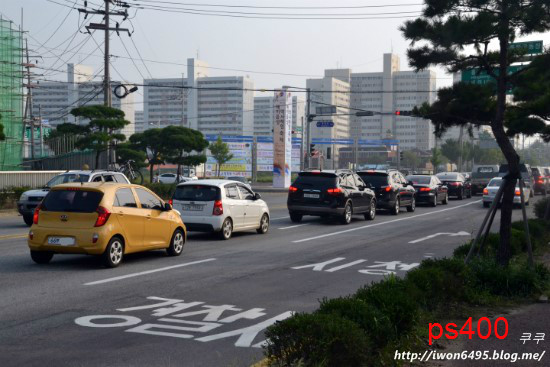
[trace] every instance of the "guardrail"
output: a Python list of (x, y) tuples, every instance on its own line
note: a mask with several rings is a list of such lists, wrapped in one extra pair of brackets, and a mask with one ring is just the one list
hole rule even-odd
[(0, 171), (0, 189), (5, 189), (11, 187), (29, 187), (36, 188), (44, 186), (50, 179), (59, 174), (66, 171)]

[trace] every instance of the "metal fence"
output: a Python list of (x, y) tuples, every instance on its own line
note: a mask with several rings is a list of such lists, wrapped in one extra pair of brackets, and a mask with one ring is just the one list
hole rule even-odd
[(0, 190), (12, 187), (29, 187), (36, 188), (44, 186), (50, 179), (65, 171), (0, 171)]

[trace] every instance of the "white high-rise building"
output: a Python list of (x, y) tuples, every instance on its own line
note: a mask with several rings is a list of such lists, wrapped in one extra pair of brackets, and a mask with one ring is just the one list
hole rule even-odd
[[(350, 139), (350, 120), (349, 116), (350, 106), (350, 82), (349, 84), (350, 73), (350, 69), (341, 70), (325, 70), (325, 77), (318, 79), (308, 79), (306, 83), (307, 87), (311, 89), (311, 103), (312, 113), (314, 113), (316, 107), (332, 106), (336, 106), (336, 114), (332, 116), (328, 116), (318, 117), (315, 121), (311, 123), (310, 131), (312, 139)], [(316, 150), (322, 151), (324, 158), (324, 168), (337, 168), (338, 156), (338, 152), (341, 145), (330, 144), (315, 146)], [(316, 121), (320, 120), (325, 121), (333, 121), (334, 127), (317, 127)]]
[[(269, 96), (265, 97), (254, 97), (254, 135), (261, 136), (273, 136), (274, 112), (274, 97)], [(305, 120), (305, 101), (297, 96), (292, 96), (292, 129), (295, 137), (301, 137), (301, 130)]]
[(135, 123), (135, 133), (140, 133), (147, 129), (145, 125), (144, 115), (144, 111), (135, 111), (134, 117)]
[(198, 121), (197, 126), (198, 130), (205, 134), (246, 135), (253, 135), (254, 103), (253, 81), (246, 77), (235, 76), (233, 77), (209, 77), (197, 79), (198, 93)]
[(187, 84), (187, 79), (183, 77), (179, 78), (145, 79), (144, 83), (144, 123), (149, 124), (149, 128), (154, 127), (165, 127), (171, 125), (187, 126), (187, 92), (184, 88)]
[(384, 54), (383, 71), (374, 73), (352, 73), (350, 79), (352, 92), (351, 103), (351, 108), (376, 112), (374, 116), (366, 117), (351, 116), (351, 129), (352, 135), (365, 139), (382, 139), (389, 138), (398, 139), (402, 150), (418, 149), (427, 151), (433, 148), (435, 142), (433, 125), (427, 120), (406, 116), (395, 115), (395, 111), (409, 111), (425, 102), (434, 103), (436, 96), (436, 73), (430, 70), (418, 72), (410, 71), (401, 71), (399, 57), (394, 54)]
[(274, 97), (270, 96), (264, 97), (254, 97), (254, 135), (261, 136), (270, 136), (273, 134), (274, 118)]
[[(87, 123), (87, 121), (77, 119), (69, 113), (73, 108), (88, 105), (102, 105), (104, 101), (103, 87), (103, 83), (99, 81), (92, 81), (93, 77), (93, 71), (91, 67), (81, 65), (67, 64), (67, 81), (51, 82), (43, 82), (38, 84), (38, 88), (33, 89), (33, 113), (37, 118), (40, 113), (43, 120), (47, 120), (50, 125), (54, 127), (62, 123), (68, 122), (73, 123)], [(134, 123), (134, 99), (133, 94), (129, 94), (126, 98), (120, 99), (113, 94), (111, 95), (112, 101), (112, 107), (120, 109), (125, 113), (125, 119), (131, 123), (120, 131), (128, 137), (135, 132)], [(113, 87), (121, 83), (117, 81), (111, 81)]]

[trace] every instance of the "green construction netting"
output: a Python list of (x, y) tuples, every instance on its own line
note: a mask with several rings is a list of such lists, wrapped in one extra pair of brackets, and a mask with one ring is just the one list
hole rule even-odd
[(0, 17), (0, 122), (4, 127), (5, 140), (0, 142), (0, 171), (13, 170), (20, 170), (22, 161), (23, 147), (22, 141), (23, 137), (22, 119), (23, 115), (22, 108), (23, 101), (22, 86), (23, 79), (22, 50), (22, 34), (18, 28), (12, 22)]

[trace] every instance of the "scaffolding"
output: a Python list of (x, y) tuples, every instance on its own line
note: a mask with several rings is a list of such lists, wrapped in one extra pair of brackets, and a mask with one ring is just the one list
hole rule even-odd
[(13, 170), (22, 170), (23, 109), (23, 94), (22, 85), (23, 79), (23, 42), (22, 31), (16, 27), (14, 23), (5, 19), (0, 15), (0, 123), (4, 128), (5, 140), (0, 141), (0, 171)]

